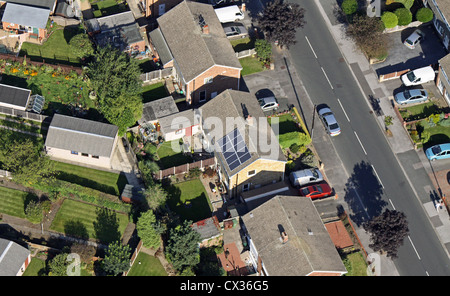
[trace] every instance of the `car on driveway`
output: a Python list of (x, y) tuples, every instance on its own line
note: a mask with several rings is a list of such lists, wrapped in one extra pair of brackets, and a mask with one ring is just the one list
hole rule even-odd
[(404, 41), (404, 45), (411, 49), (414, 49), (416, 46), (418, 44), (423, 40), (425, 35), (424, 34), (421, 30), (417, 29)]
[(428, 98), (428, 94), (426, 90), (422, 89), (408, 89), (404, 91), (397, 94), (396, 94), (394, 98), (397, 103), (402, 105), (416, 103), (424, 102), (429, 99)]
[(410, 71), (402, 75), (401, 78), (402, 83), (406, 86), (419, 85), (423, 83), (429, 82), (434, 80), (435, 78), (435, 71), (431, 66), (427, 66), (421, 68)]
[(323, 123), (327, 132), (330, 136), (336, 136), (340, 134), (341, 130), (339, 125), (333, 113), (329, 107), (327, 106), (323, 106), (323, 107), (317, 110), (319, 117)]
[(441, 159), (445, 159), (450, 158), (450, 143), (444, 143), (446, 144), (442, 144), (436, 145), (431, 147), (426, 150), (426, 155), (429, 160), (433, 161)]
[(332, 188), (325, 182), (323, 182), (318, 184), (301, 187), (299, 190), (301, 196), (303, 196), (308, 197), (312, 199), (316, 199), (326, 197), (328, 197), (332, 195)]
[(224, 23), (226, 24), (222, 24), (224, 30), (227, 37), (227, 38), (231, 39), (238, 38), (246, 38), (244, 37), (248, 36), (248, 31), (244, 26), (243, 24), (239, 23)]
[(266, 111), (277, 110), (279, 106), (277, 99), (273, 96), (269, 97), (266, 97), (258, 99), (259, 105), (260, 103), (261, 108), (264, 112)]

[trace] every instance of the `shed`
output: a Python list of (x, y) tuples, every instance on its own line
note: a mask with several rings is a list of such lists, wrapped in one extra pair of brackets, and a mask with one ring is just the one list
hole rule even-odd
[(121, 200), (126, 203), (130, 203), (141, 202), (143, 199), (143, 188), (138, 187), (130, 184), (126, 184), (121, 195)]
[(143, 105), (143, 113), (141, 118), (137, 123), (142, 124), (149, 122), (153, 124), (160, 118), (174, 114), (180, 112), (172, 96), (168, 96), (154, 101), (148, 102)]

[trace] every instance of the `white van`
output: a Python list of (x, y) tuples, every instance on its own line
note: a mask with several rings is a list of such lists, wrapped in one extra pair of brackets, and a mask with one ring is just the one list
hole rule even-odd
[(223, 23), (238, 21), (243, 20), (244, 18), (244, 14), (239, 8), (237, 5), (231, 5), (233, 6), (229, 6), (215, 9), (215, 12), (220, 22)]
[(404, 85), (407, 86), (419, 85), (426, 82), (433, 81), (435, 78), (435, 73), (434, 69), (430, 66), (426, 66), (428, 67), (424, 67), (410, 71), (405, 74), (401, 75), (401, 79)]
[(312, 183), (323, 181), (323, 177), (321, 173), (318, 168), (309, 168), (311, 169), (306, 169), (293, 172), (290, 175), (290, 181), (293, 186), (301, 186), (306, 185)]

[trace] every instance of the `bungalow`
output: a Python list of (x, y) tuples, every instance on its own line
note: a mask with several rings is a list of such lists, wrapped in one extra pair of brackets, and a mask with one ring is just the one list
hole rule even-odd
[(74, 117), (57, 114), (55, 114), (48, 129), (47, 137), (45, 143), (45, 151), (52, 159), (69, 162), (74, 162), (77, 164), (87, 166), (91, 165), (107, 169), (111, 169), (111, 160), (117, 144), (118, 138), (118, 126)]
[(250, 263), (259, 275), (274, 276), (341, 276), (347, 272), (326, 228), (323, 223), (311, 199), (306, 197), (278, 195), (249, 212), (241, 217), (241, 227), (244, 232), (250, 251)]
[(238, 197), (243, 192), (274, 183), (284, 181), (286, 159), (279, 145), (277, 138), (262, 111), (255, 96), (249, 93), (233, 90), (226, 90), (199, 108), (201, 119), (203, 136), (206, 140), (207, 150), (213, 151), (218, 165), (218, 175), (227, 188), (227, 192), (231, 198)]
[(2, 17), (2, 26), (3, 30), (12, 32), (16, 34), (22, 34), (26, 33), (30, 36), (28, 37), (37, 39), (41, 42), (45, 37), (47, 32), (46, 27), (49, 16), (51, 12), (48, 8), (44, 8), (12, 3), (7, 3)]
[(185, 0), (157, 19), (158, 28), (150, 32), (150, 48), (155, 56), (165, 68), (172, 67), (174, 72), (173, 77), (174, 88), (185, 94), (187, 104), (194, 105), (205, 102), (227, 89), (239, 90), (240, 79), (242, 67), (211, 5)]
[(0, 238), (0, 276), (21, 276), (25, 271), (31, 261), (31, 256), (30, 251), (26, 248), (12, 241), (6, 239)]
[(444, 97), (446, 100), (448, 105), (450, 106), (450, 54), (446, 55), (446, 56), (439, 60), (439, 67), (437, 76), (436, 81), (436, 85), (441, 93)]

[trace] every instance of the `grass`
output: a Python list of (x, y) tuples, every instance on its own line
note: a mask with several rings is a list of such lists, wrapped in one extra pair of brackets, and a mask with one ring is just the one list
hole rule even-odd
[(410, 119), (409, 120), (415, 119), (415, 117), (420, 116), (420, 118), (424, 118), (430, 116), (430, 115), (435, 113), (438, 111), (438, 107), (432, 102), (428, 102), (426, 103), (420, 104), (408, 107), (401, 107), (400, 106), (399, 111), (404, 120)]
[(89, 204), (77, 201), (66, 199), (57, 213), (52, 223), (50, 228), (55, 231), (86, 239), (93, 238), (105, 243), (120, 239), (128, 223), (128, 219), (127, 215), (108, 210)]
[(140, 252), (137, 257), (127, 276), (168, 276), (164, 269), (158, 258), (142, 252)]
[[(277, 116), (277, 117), (279, 121), (279, 134), (283, 134), (291, 132), (301, 131), (297, 124), (294, 120), (291, 114), (282, 114), (284, 115)], [(272, 118), (268, 118), (269, 124), (271, 124), (273, 117)]]
[(240, 63), (243, 68), (240, 75), (244, 76), (259, 72), (264, 70), (264, 68), (260, 61), (257, 58), (253, 57), (247, 57), (239, 59)]
[(234, 40), (231, 40), (230, 42), (235, 52), (238, 52), (250, 49), (253, 49), (255, 46), (255, 39), (250, 39), (248, 36), (247, 38), (243, 38)]
[(46, 265), (44, 260), (34, 257), (33, 257), (29, 265), (25, 271), (23, 275), (24, 276), (41, 276), (45, 274), (46, 274)]
[(212, 209), (207, 196), (207, 193), (202, 183), (199, 179), (192, 180), (174, 184), (167, 189), (169, 194), (168, 203), (170, 209), (178, 214), (182, 220), (190, 220), (194, 222), (207, 218), (211, 216)]
[(89, 1), (91, 2), (91, 6), (93, 10), (94, 17), (98, 18), (99, 17), (111, 15), (123, 12), (129, 10), (127, 6), (124, 3), (118, 4), (116, 0), (102, 0), (100, 1)]
[(163, 98), (168, 96), (169, 94), (167, 91), (163, 82), (157, 82), (159, 83), (151, 84), (143, 86), (142, 96), (143, 98), (143, 103), (145, 103), (159, 99)]
[(157, 150), (157, 154), (160, 159), (158, 163), (161, 169), (172, 168), (170, 167), (178, 166), (184, 164), (189, 163), (193, 160), (188, 156), (182, 154), (184, 153), (175, 151), (172, 149), (172, 145), (178, 145), (179, 140), (175, 140), (173, 141), (169, 141), (165, 142), (159, 146)]
[(119, 196), (126, 184), (128, 183), (125, 175), (79, 166), (61, 162), (55, 161), (55, 170), (59, 171), (58, 179), (74, 183), (110, 194)]
[(0, 197), (1, 195), (0, 204), (0, 212), (8, 215), (17, 217), (21, 218), (25, 218), (24, 207), (25, 209), (25, 203), (28, 198), (33, 198), (33, 195), (27, 192), (17, 190), (4, 187), (0, 187)]
[(353, 253), (347, 254), (343, 259), (344, 264), (348, 272), (345, 276), (367, 276), (367, 264), (361, 252), (355, 252)]

